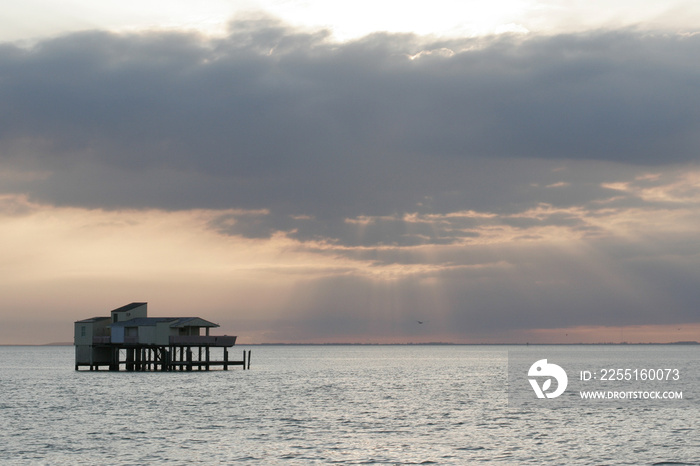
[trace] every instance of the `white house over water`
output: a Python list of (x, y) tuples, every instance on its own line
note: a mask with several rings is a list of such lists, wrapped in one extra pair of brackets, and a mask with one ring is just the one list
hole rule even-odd
[[(235, 345), (237, 336), (210, 336), (210, 329), (220, 325), (198, 317), (147, 317), (147, 302), (135, 302), (110, 311), (110, 317), (95, 317), (74, 322), (74, 342), (76, 350), (76, 371), (82, 366), (96, 371), (101, 366), (108, 366), (110, 370), (119, 370), (123, 364), (127, 370), (191, 370), (195, 368), (208, 370), (212, 366), (221, 365), (225, 370), (230, 365), (246, 365), (239, 361), (229, 361), (227, 348)], [(211, 348), (223, 348), (223, 361), (212, 361), (210, 357)]]

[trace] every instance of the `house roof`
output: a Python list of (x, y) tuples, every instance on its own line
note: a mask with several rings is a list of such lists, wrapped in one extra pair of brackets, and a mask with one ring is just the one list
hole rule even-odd
[(116, 312), (125, 312), (142, 306), (148, 304), (145, 302), (135, 302), (128, 304), (119, 308), (112, 310), (111, 313)]
[(219, 325), (205, 320), (198, 317), (149, 317), (145, 318), (136, 318), (111, 324), (110, 327), (135, 327), (154, 326), (159, 323), (166, 322), (170, 322), (170, 327), (180, 328), (181, 327), (219, 327)]
[(175, 322), (169, 326), (172, 327), (179, 328), (184, 327), (219, 327), (219, 325), (215, 323), (208, 321), (198, 317), (183, 317), (178, 319), (178, 322)]
[(110, 318), (108, 317), (101, 317), (97, 316), (99, 317), (95, 317), (87, 319), (80, 320), (75, 322), (76, 323), (92, 323), (104, 320), (110, 320)]
[(154, 326), (158, 323), (164, 322), (173, 321), (177, 320), (177, 318), (149, 317), (144, 318), (135, 318), (127, 320), (117, 322), (110, 325), (110, 327), (132, 327), (139, 326), (137, 327), (148, 326)]

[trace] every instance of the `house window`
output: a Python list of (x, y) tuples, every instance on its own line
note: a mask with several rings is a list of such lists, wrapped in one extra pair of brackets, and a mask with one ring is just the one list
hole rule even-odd
[(86, 336), (86, 328), (85, 326), (81, 326), (81, 336), (84, 337)]

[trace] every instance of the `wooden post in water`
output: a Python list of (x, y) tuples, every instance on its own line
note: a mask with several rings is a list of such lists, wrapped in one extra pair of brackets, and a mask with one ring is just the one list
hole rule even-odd
[(119, 367), (118, 360), (119, 362), (119, 349), (115, 347), (116, 348), (112, 348), (110, 361), (109, 370), (112, 371), (118, 371)]
[(250, 368), (251, 351), (252, 350), (248, 350), (248, 354), (247, 367), (248, 371)]
[[(200, 345), (187, 346), (187, 341), (184, 346), (176, 345), (166, 346), (145, 344), (117, 343), (96, 345), (109, 356), (96, 362), (91, 359), (84, 362), (79, 360), (75, 365), (75, 370), (79, 371), (83, 366), (91, 371), (101, 371), (101, 366), (111, 371), (120, 371), (123, 363), (125, 371), (129, 372), (164, 371), (211, 371), (211, 367), (218, 368), (228, 371), (233, 366), (242, 365), (244, 370), (250, 370), (251, 350), (243, 350), (243, 361), (236, 360), (229, 351), (229, 347), (219, 344), (208, 346), (208, 341)], [(212, 348), (221, 348), (223, 358), (218, 357), (216, 351), (212, 355)], [(124, 361), (120, 360), (124, 351)], [(197, 355), (194, 354), (197, 347)]]

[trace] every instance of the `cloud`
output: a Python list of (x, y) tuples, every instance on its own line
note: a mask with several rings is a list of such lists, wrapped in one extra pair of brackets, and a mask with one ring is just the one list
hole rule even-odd
[(461, 208), (481, 208), (496, 189), (488, 189), (493, 176), (519, 179), (519, 173), (502, 173), (514, 161), (521, 169), (533, 160), (570, 160), (656, 166), (697, 160), (700, 112), (694, 85), (700, 72), (696, 62), (700, 39), (696, 36), (604, 31), (546, 37), (513, 36), (435, 41), (412, 35), (375, 34), (346, 43), (333, 43), (326, 32), (302, 32), (269, 18), (232, 21), (228, 37), (211, 38), (191, 33), (163, 32), (119, 34), (97, 31), (69, 34), (24, 47), (5, 43), (0, 49), (0, 164), (17, 172), (44, 172), (44, 179), (15, 183), (14, 188), (41, 200), (70, 205), (120, 207), (269, 209), (283, 229), (289, 215), (339, 219), (365, 214), (382, 215), (409, 211), (426, 197), (452, 192), (470, 200)]
[[(696, 313), (698, 269), (697, 239), (700, 204), (695, 196), (680, 203), (677, 199), (644, 200), (645, 190), (691, 193), (698, 190), (697, 174), (680, 171), (674, 176), (649, 174), (611, 184), (627, 190), (606, 188), (611, 197), (569, 208), (545, 204), (511, 213), (468, 210), (439, 214), (418, 212), (401, 216), (358, 216), (344, 223), (357, 240), (340, 241), (318, 230), (315, 239), (297, 239), (294, 233), (277, 232), (254, 239), (232, 231), (239, 222), (245, 227), (270, 216), (268, 211), (201, 209), (174, 211), (151, 209), (109, 210), (36, 204), (17, 194), (0, 197), (0, 273), (5, 301), (0, 311), (8, 321), (2, 341), (12, 341), (30, 330), (34, 338), (49, 335), (60, 323), (95, 314), (135, 298), (151, 301), (156, 315), (191, 313), (192, 309), (207, 308), (207, 317), (222, 324), (223, 332), (238, 332), (249, 341), (551, 341), (558, 330), (573, 328), (647, 326), (647, 336), (656, 325), (683, 327), (698, 320)], [(415, 320), (430, 320), (430, 327), (415, 328)], [(50, 318), (42, 319), (36, 309), (51, 309)], [(349, 232), (339, 232), (338, 237), (353, 238)], [(29, 328), (26, 318), (40, 323)], [(671, 338), (665, 334), (655, 341)]]
[[(700, 107), (696, 90), (700, 36), (625, 31), (599, 31), (566, 35), (437, 40), (408, 34), (375, 34), (348, 42), (334, 43), (327, 32), (300, 31), (265, 17), (233, 23), (223, 39), (179, 32), (113, 33), (98, 31), (69, 34), (26, 46), (0, 45), (0, 204), (4, 286), (10, 305), (26, 309), (47, 305), (36, 297), (25, 303), (20, 299), (37, 286), (56, 300), (79, 294), (87, 282), (91, 290), (83, 300), (112, 296), (117, 307), (137, 290), (163, 301), (174, 311), (206, 301), (214, 319), (263, 341), (351, 340), (397, 341), (408, 338), (477, 340), (485, 335), (514, 335), (525, 330), (696, 323), (700, 181), (698, 170)], [(429, 335), (409, 325), (429, 313)]]

